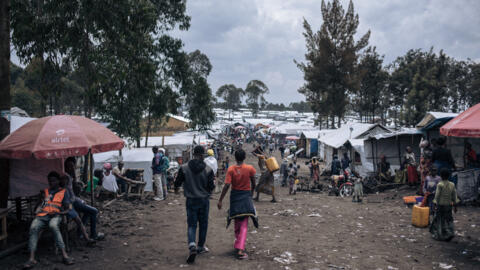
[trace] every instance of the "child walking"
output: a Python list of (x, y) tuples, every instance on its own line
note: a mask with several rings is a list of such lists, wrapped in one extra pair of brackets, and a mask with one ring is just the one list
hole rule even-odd
[(442, 241), (450, 241), (454, 236), (454, 222), (452, 212), (452, 207), (455, 214), (457, 210), (456, 204), (459, 202), (454, 184), (448, 180), (450, 176), (449, 170), (443, 167), (440, 173), (442, 180), (438, 183), (433, 201), (435, 212), (433, 221), (430, 227), (430, 231), (434, 239)]
[(235, 225), (235, 241), (234, 246), (236, 253), (237, 259), (247, 259), (248, 255), (245, 251), (245, 244), (247, 236), (248, 226), (248, 218), (250, 217), (254, 220), (254, 224), (258, 229), (258, 223), (256, 217), (256, 212), (254, 207), (252, 198), (255, 188), (255, 176), (256, 170), (250, 165), (244, 164), (246, 154), (244, 150), (240, 149), (235, 152), (236, 165), (233, 165), (228, 169), (225, 180), (225, 184), (218, 202), (218, 209), (222, 209), (222, 202), (230, 186), (232, 187), (230, 195), (230, 207), (227, 222), (227, 228), (233, 218)]

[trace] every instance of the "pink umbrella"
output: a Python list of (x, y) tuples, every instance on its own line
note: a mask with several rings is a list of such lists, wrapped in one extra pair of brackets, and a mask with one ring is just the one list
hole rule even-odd
[(461, 137), (480, 138), (480, 103), (468, 109), (456, 117), (451, 120), (440, 128), (440, 134), (447, 136)]
[(246, 128), (242, 126), (238, 126), (234, 128), (236, 129), (235, 130), (241, 129), (245, 129)]
[(295, 136), (288, 136), (284, 139), (289, 140), (296, 140), (301, 139), (299, 137)]
[(38, 159), (54, 159), (86, 155), (90, 150), (91, 154), (96, 153), (122, 149), (124, 145), (124, 141), (107, 128), (92, 120), (81, 116), (61, 115), (44, 117), (29, 122), (8, 136), (0, 142), (0, 157), (14, 159), (25, 159), (33, 156)]

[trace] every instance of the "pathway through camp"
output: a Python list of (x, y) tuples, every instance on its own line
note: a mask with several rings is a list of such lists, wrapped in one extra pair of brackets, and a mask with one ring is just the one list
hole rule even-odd
[[(262, 194), (260, 203), (256, 203), (260, 221), (259, 230), (250, 223), (247, 243), (248, 261), (238, 261), (233, 256), (233, 225), (226, 229), (226, 209), (219, 211), (216, 206), (219, 194), (213, 194), (210, 207), (209, 228), (207, 242), (210, 252), (198, 256), (194, 265), (186, 265), (186, 215), (183, 195), (171, 195), (166, 201), (156, 202), (150, 200), (140, 201), (116, 201), (101, 212), (101, 230), (107, 234), (106, 240), (98, 243), (94, 248), (74, 247), (72, 255), (76, 260), (76, 265), (67, 268), (52, 254), (51, 247), (43, 244), (44, 250), (38, 253), (39, 262), (38, 269), (140, 269), (297, 269), (476, 269), (480, 263), (480, 213), (476, 207), (460, 207), (458, 213), (454, 215), (457, 236), (449, 243), (434, 241), (427, 230), (411, 226), (411, 210), (402, 204), (401, 197), (414, 192), (407, 189), (394, 190), (366, 197), (363, 203), (355, 204), (350, 199), (331, 196), (326, 193), (309, 193), (301, 192), (289, 197), (287, 188), (277, 188), (279, 202), (275, 204), (270, 203), (270, 197)], [(27, 259), (26, 253), (20, 253), (0, 261), (1, 269), (14, 269)], [(257, 164), (250, 156), (248, 163)], [(225, 204), (228, 209), (228, 197)]]

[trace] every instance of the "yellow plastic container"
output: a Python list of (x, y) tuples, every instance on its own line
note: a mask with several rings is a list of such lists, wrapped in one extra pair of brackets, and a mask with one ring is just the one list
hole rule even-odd
[(266, 160), (266, 166), (269, 171), (273, 173), (274, 172), (279, 170), (280, 169), (277, 161), (275, 157), (271, 157)]
[(427, 227), (429, 223), (429, 207), (422, 207), (415, 205), (413, 206), (412, 215), (412, 224), (417, 227), (424, 228), (422, 227)]

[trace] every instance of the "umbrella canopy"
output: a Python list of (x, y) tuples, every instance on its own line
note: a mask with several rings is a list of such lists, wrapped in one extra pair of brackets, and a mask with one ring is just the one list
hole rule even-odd
[(65, 158), (71, 156), (79, 156), (87, 154), (90, 149), (92, 153), (97, 153), (122, 149), (124, 145), (124, 141), (107, 128), (92, 120), (81, 116), (61, 115), (40, 118), (29, 122), (12, 133), (0, 142), (0, 157), (14, 159), (25, 159), (33, 156), (38, 159), (50, 159)]
[(480, 103), (479, 103), (465, 111), (456, 117), (451, 120), (446, 124), (440, 128), (440, 133), (445, 136), (464, 137), (476, 138), (480, 138)]
[(235, 130), (241, 129), (245, 129), (246, 128), (242, 126), (238, 126), (234, 128), (236, 129)]
[(284, 139), (289, 140), (296, 140), (301, 139), (297, 136), (288, 136)]

